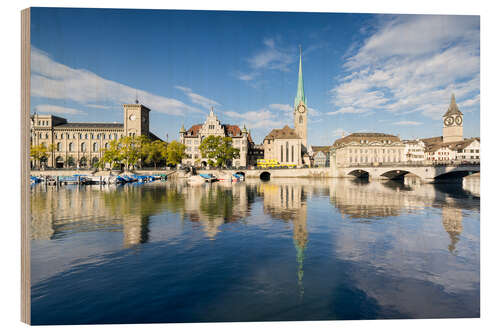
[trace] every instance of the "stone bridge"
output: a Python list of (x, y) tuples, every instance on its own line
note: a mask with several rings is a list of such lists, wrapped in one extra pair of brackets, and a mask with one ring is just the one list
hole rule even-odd
[(281, 169), (267, 169), (235, 170), (229, 172), (236, 173), (241, 173), (250, 178), (259, 178), (263, 179), (280, 178), (292, 178), (296, 177), (303, 178), (367, 178), (375, 180), (402, 179), (407, 175), (411, 175), (419, 177), (422, 182), (429, 183), (437, 182), (448, 179), (460, 179), (471, 174), (480, 172), (480, 164), (440, 165), (418, 165), (392, 164), (375, 166), (371, 165), (360, 165), (348, 167), (328, 168)]
[(401, 179), (408, 175), (418, 176), (423, 182), (430, 183), (448, 179), (459, 179), (472, 174), (480, 172), (480, 164), (440, 165), (413, 165), (395, 164), (393, 165), (384, 165), (378, 166), (366, 165), (362, 165), (338, 168), (334, 175), (337, 177), (351, 177), (377, 179)]

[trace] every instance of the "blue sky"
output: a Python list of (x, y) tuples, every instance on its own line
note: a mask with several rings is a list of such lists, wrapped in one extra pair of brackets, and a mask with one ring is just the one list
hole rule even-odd
[(400, 134), (403, 139), (442, 135), (441, 115), (445, 113), (453, 91), (464, 116), (464, 137), (479, 136), (479, 16), (398, 15), (378, 15), (358, 14), (129, 10), (34, 8), (32, 12), (32, 112), (58, 114), (72, 121), (123, 121), (122, 104), (134, 102), (137, 93), (139, 101), (151, 108), (151, 131), (162, 138), (177, 139), (180, 126), (184, 123), (186, 127), (203, 122), (211, 105), (222, 123), (247, 125), (258, 144), (271, 129), (293, 124), (292, 109), (297, 83), (299, 44), (303, 47), (304, 85), (310, 111), (309, 124), (309, 143), (315, 145), (330, 145), (345, 132), (372, 131)]

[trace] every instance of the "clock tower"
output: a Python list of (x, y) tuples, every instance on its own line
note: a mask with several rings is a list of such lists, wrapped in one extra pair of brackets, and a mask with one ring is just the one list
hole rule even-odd
[(307, 105), (307, 101), (304, 90), (302, 71), (301, 53), (301, 49), (300, 47), (299, 64), (298, 81), (297, 92), (294, 103), (294, 128), (296, 133), (302, 140), (302, 145), (303, 151), (307, 149), (307, 118), (308, 112)]
[(443, 116), (443, 143), (461, 141), (463, 140), (463, 116), (462, 112), (458, 108), (455, 97), (452, 93), (450, 105), (447, 111)]
[(124, 110), (124, 131), (125, 135), (130, 136), (134, 136), (149, 135), (149, 115), (150, 109), (141, 104), (136, 100), (135, 104), (123, 104)]

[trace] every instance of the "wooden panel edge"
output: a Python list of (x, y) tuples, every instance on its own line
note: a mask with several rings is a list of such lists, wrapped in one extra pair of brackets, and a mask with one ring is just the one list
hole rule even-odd
[(31, 324), (31, 292), (30, 253), (30, 245), (29, 228), (31, 216), (30, 211), (29, 159), (30, 143), (30, 138), (29, 134), (30, 128), (30, 64), (31, 57), (30, 38), (30, 7), (21, 11), (21, 150), (21, 248), (21, 321), (27, 324)]

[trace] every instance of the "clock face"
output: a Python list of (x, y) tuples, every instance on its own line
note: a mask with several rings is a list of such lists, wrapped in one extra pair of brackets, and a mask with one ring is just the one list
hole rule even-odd
[(133, 113), (132, 115), (130, 115), (129, 119), (133, 121), (134, 119), (135, 121), (136, 117)]
[(461, 116), (457, 116), (455, 119), (455, 123), (458, 125), (461, 125), (462, 123), (462, 118)]
[(305, 111), (305, 106), (303, 105), (299, 105), (298, 110), (299, 112), (304, 113)]
[(446, 119), (445, 117), (444, 124), (447, 126), (449, 126), (453, 124), (454, 120), (452, 117), (447, 117)]

